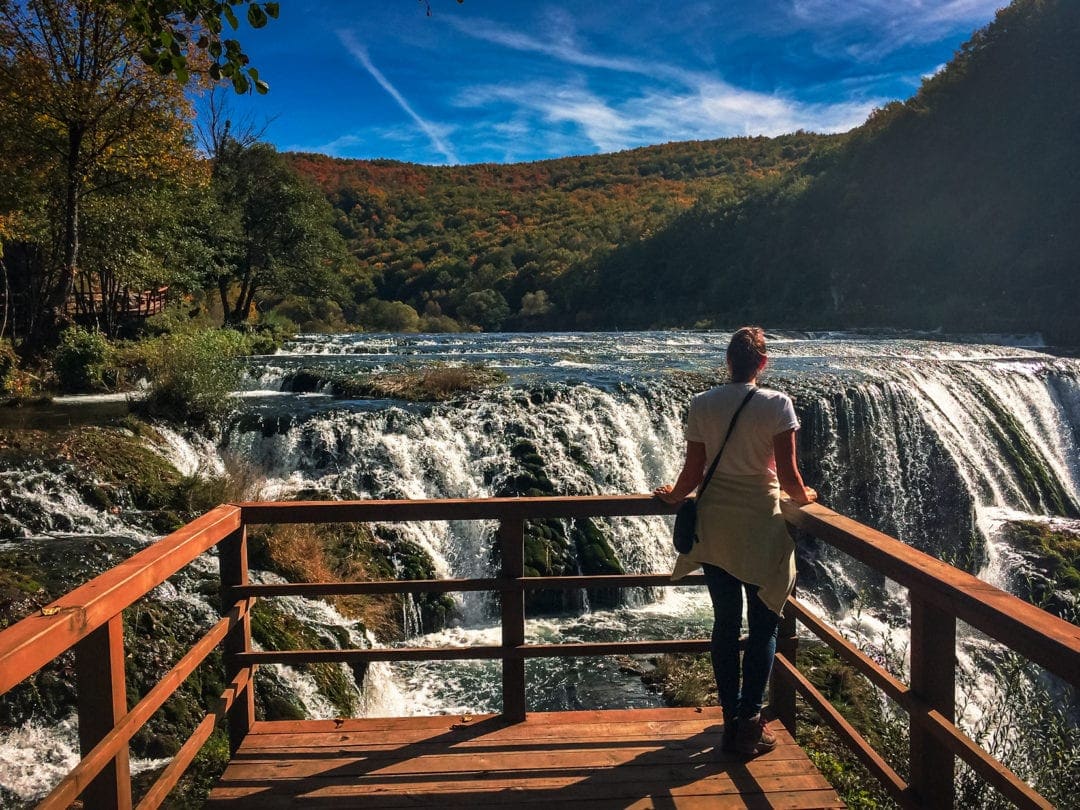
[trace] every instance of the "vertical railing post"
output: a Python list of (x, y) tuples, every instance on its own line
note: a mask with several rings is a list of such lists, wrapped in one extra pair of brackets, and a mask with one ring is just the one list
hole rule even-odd
[[(75, 645), (78, 704), (78, 723), (80, 750), (84, 757), (94, 748), (127, 712), (122, 615), (118, 614)], [(82, 792), (83, 807), (124, 810), (130, 810), (132, 803), (128, 748), (126, 744)]]
[[(248, 564), (245, 525), (237, 529), (218, 544), (221, 592), (221, 611), (223, 615), (229, 612), (237, 601), (233, 593), (233, 587), (248, 584)], [(231, 751), (235, 753), (254, 722), (254, 682), (252, 678), (237, 696), (228, 714), (227, 723)], [(231, 630), (224, 640), (223, 647), (226, 682), (231, 682), (244, 668), (236, 659), (236, 654), (251, 651), (251, 630), (250, 615), (245, 615), (239, 624)]]
[(525, 640), (524, 607), (524, 591), (521, 580), (524, 576), (524, 520), (503, 518), (499, 524), (499, 543), (501, 552), (502, 578), (508, 582), (501, 592), (501, 622), (503, 655), (502, 668), (503, 716), (512, 723), (525, 721), (526, 709), (526, 697), (525, 660), (515, 654)]
[[(956, 617), (929, 604), (912, 591), (910, 595), (911, 615), (910, 649), (911, 653), (911, 688), (914, 698), (939, 712), (951, 723), (955, 718)], [(954, 803), (954, 780), (955, 762), (953, 753), (917, 721), (910, 724), (910, 785), (924, 806), (934, 808), (952, 808)]]
[[(793, 737), (796, 732), (796, 691), (794, 683), (782, 674), (778, 677), (774, 669), (770, 682), (770, 696), (769, 700), (771, 713), (781, 722)], [(783, 655), (794, 667), (797, 662), (798, 641), (797, 636), (797, 622), (789, 604), (785, 603), (783, 614), (778, 629), (776, 653)]]

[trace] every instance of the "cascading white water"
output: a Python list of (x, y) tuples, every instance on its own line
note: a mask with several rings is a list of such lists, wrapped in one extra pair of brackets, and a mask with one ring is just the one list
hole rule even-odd
[[(712, 373), (726, 343), (726, 335), (641, 333), (624, 335), (306, 336), (277, 356), (252, 361), (241, 406), (245, 413), (227, 427), (219, 448), (191, 436), (163, 430), (165, 454), (183, 474), (221, 474), (221, 456), (237, 459), (266, 479), (262, 496), (421, 498), (490, 496), (521, 470), (513, 448), (523, 439), (533, 445), (556, 492), (572, 494), (643, 492), (675, 477), (681, 462), (683, 417), (690, 393), (710, 383), (678, 372)], [(803, 422), (802, 460), (810, 482), (828, 495), (827, 504), (939, 556), (967, 565), (997, 584), (1006, 585), (1011, 552), (998, 529), (1004, 520), (1066, 510), (1080, 500), (1080, 361), (1054, 358), (1029, 349), (934, 342), (795, 335), (772, 339), (768, 385), (793, 393)], [(340, 400), (277, 390), (289, 372), (312, 362), (350, 372), (429, 360), (482, 363), (508, 371), (508, 384), (446, 404)], [(498, 709), (497, 666), (456, 664), (369, 667), (358, 703), (367, 715)], [(145, 532), (93, 507), (58, 473), (43, 468), (0, 472), (1, 538), (13, 544), (30, 535), (66, 532), (147, 539)], [(543, 641), (706, 635), (710, 617), (703, 593), (679, 588), (655, 603), (529, 621), (528, 638)], [(820, 571), (803, 595), (869, 643), (903, 649), (904, 596), (824, 549), (814, 562)], [(635, 678), (605, 669), (595, 663), (529, 662), (532, 705), (565, 708), (651, 700)], [(472, 521), (374, 527), (409, 539), (430, 556), (437, 576), (474, 577), (492, 573), (491, 523)], [(626, 571), (665, 571), (672, 561), (665, 518), (629, 518), (610, 521), (610, 543)], [(471, 597), (460, 602), (456, 626), (406, 643), (416, 645), (444, 642), (489, 643), (499, 640), (487, 600)], [(378, 643), (320, 601), (278, 599), (281, 609), (319, 631), (327, 646), (337, 646), (342, 630), (356, 647)], [(302, 697), (309, 716), (331, 716), (335, 710), (308, 675), (283, 668), (276, 676), (281, 686)], [(215, 617), (209, 603), (182, 584), (160, 588), (154, 599), (177, 603), (203, 623)], [(30, 737), (51, 744), (37, 732), (51, 723), (2, 732), (9, 748)], [(419, 631), (419, 611), (407, 604), (404, 624)], [(977, 662), (976, 639), (960, 655)], [(9, 767), (0, 780), (23, 778)]]

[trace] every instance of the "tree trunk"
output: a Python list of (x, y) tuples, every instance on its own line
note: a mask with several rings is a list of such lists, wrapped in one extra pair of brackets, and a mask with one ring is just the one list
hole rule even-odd
[(241, 324), (246, 320), (254, 290), (253, 275), (250, 269), (245, 272), (241, 285), (233, 312), (230, 320), (235, 325)]
[(256, 290), (256, 285), (253, 281), (248, 287), (247, 293), (244, 302), (240, 323), (244, 323), (250, 315), (254, 297)]
[(48, 303), (53, 312), (59, 314), (58, 320), (63, 318), (63, 311), (73, 287), (78, 265), (80, 243), (79, 238), (81, 183), (79, 168), (82, 144), (85, 131), (82, 126), (71, 125), (68, 132), (68, 146), (64, 208), (64, 253), (63, 268), (52, 292)]
[(230, 323), (231, 317), (228, 295), (228, 277), (218, 276), (218, 287), (223, 313), (223, 326), (227, 326)]
[(10, 299), (11, 298), (8, 270), (3, 258), (2, 251), (2, 246), (0, 246), (0, 275), (2, 275), (3, 287), (3, 305), (2, 320), (0, 320), (0, 338), (2, 340), (7, 330), (8, 318), (11, 304)]

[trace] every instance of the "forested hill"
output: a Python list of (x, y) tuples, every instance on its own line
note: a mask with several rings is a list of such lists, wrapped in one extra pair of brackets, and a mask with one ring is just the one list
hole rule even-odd
[(598, 262), (577, 267), (563, 279), (556, 298), (566, 310), (566, 321), (598, 328), (753, 321), (788, 327), (906, 327), (985, 331), (1042, 331), (1052, 341), (1080, 345), (1080, 4), (1074, 0), (1017, 0), (963, 46), (947, 68), (926, 82), (913, 98), (876, 112), (839, 150), (806, 165), (804, 172), (733, 205), (701, 203), (649, 240), (627, 246)]
[[(337, 223), (362, 267), (343, 308), (346, 320), (369, 329), (595, 329), (727, 325), (750, 321), (791, 328), (897, 327), (953, 331), (1041, 331), (1052, 341), (1080, 345), (1080, 8), (1078, 0), (1017, 0), (972, 39), (908, 101), (889, 104), (848, 136), (798, 135), (670, 144), (611, 154), (522, 164), (433, 167), (386, 161), (350, 161), (315, 155), (288, 155), (295, 168), (316, 180), (336, 208)], [(287, 313), (300, 323), (309, 315), (302, 308)]]
[[(702, 199), (726, 206), (796, 170), (810, 155), (839, 143), (843, 137), (799, 133), (779, 138), (740, 138), (659, 145), (611, 154), (557, 159), (524, 164), (435, 167), (381, 160), (361, 161), (306, 154), (286, 155), (295, 168), (318, 183), (336, 208), (337, 226), (362, 264), (363, 276), (352, 285), (355, 304), (345, 302), (346, 318), (367, 328), (439, 330), (478, 327), (488, 330), (544, 328), (573, 319), (574, 301), (555, 306), (555, 287), (569, 270), (596, 266), (614, 251), (648, 238)], [(290, 310), (288, 314), (300, 322), (316, 313)]]

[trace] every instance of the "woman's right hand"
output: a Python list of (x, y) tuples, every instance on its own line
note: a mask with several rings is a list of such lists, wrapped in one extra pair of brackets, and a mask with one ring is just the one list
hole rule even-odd
[(657, 487), (653, 491), (653, 495), (657, 497), (664, 502), (670, 505), (674, 505), (681, 504), (682, 501), (686, 500), (686, 496), (680, 497), (674, 496), (672, 484), (665, 484)]
[(814, 488), (803, 486), (803, 497), (792, 497), (793, 501), (800, 506), (809, 504), (818, 501), (818, 493)]

